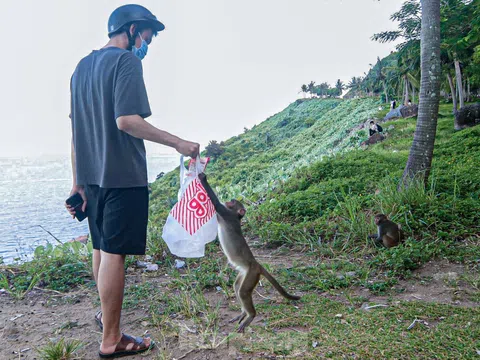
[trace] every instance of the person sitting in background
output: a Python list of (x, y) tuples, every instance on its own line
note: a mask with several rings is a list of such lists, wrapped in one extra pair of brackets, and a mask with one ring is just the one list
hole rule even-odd
[(371, 122), (370, 120), (369, 136), (371, 136), (378, 132), (380, 133), (383, 132), (383, 128), (379, 125), (375, 123), (376, 122), (372, 120)]

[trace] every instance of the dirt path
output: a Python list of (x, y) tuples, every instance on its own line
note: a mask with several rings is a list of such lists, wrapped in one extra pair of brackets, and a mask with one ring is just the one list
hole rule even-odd
[[(96, 359), (101, 335), (94, 322), (94, 314), (99, 308), (96, 293), (92, 290), (83, 289), (64, 295), (46, 290), (35, 289), (22, 300), (15, 300), (5, 293), (0, 295), (0, 335), (3, 345), (0, 349), (0, 359), (39, 359), (37, 350), (50, 340), (54, 341), (62, 338), (79, 340), (86, 345), (79, 351), (80, 359)], [(152, 327), (148, 307), (141, 304), (135, 309), (128, 309), (123, 312), (122, 326), (125, 331), (134, 335), (140, 335), (148, 332), (156, 341), (159, 347), (152, 353), (145, 356), (130, 357), (129, 359), (258, 359), (275, 358), (264, 354), (246, 355), (240, 351), (238, 338), (234, 346), (224, 339), (235, 327), (227, 321), (237, 314), (231, 307), (236, 302), (215, 291), (210, 291), (204, 294), (211, 305), (219, 304), (219, 320), (218, 339), (209, 340), (215, 349), (202, 349), (202, 333), (196, 329), (194, 323), (180, 317), (175, 319), (176, 329)], [(428, 264), (416, 272), (413, 279), (399, 282), (395, 287), (403, 290), (394, 296), (375, 296), (363, 288), (355, 288), (350, 290), (374, 303), (386, 303), (392, 301), (428, 301), (464, 307), (479, 306), (470, 296), (472, 289), (470, 285), (462, 280), (462, 275), (469, 271), (462, 265), (442, 261)], [(288, 265), (294, 261), (301, 264), (304, 255), (270, 256), (266, 253), (258, 253), (258, 259), (263, 263)], [(169, 277), (160, 275), (149, 278), (161, 290), (168, 292)], [(277, 298), (271, 289), (260, 287), (255, 295), (257, 302), (269, 298)], [(255, 331), (248, 331), (239, 342), (246, 344), (255, 340)], [(259, 326), (265, 326), (265, 314), (259, 313), (253, 324)], [(128, 285), (139, 281), (139, 274), (132, 273), (127, 278)], [(337, 295), (327, 295), (339, 301), (346, 301), (340, 290)]]

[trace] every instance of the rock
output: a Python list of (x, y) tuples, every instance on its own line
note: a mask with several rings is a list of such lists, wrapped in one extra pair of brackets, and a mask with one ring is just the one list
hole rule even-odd
[(455, 112), (455, 130), (459, 130), (470, 127), (480, 124), (480, 103), (476, 103), (474, 104), (465, 106), (461, 109)]
[(419, 115), (418, 114), (418, 105), (414, 104), (413, 104), (409, 106), (401, 105), (397, 108), (392, 110), (384, 117), (384, 121), (389, 120), (400, 118), (408, 118)]
[(355, 271), (350, 271), (352, 272), (348, 272), (344, 275), (348, 277), (353, 277), (357, 276), (357, 275)]
[(159, 267), (157, 264), (148, 264), (146, 267), (146, 271), (152, 271), (150, 272), (157, 271), (158, 271)]
[(184, 267), (186, 263), (184, 263), (186, 262), (181, 260), (175, 259), (175, 267), (176, 269), (180, 269)]
[(1, 289), (0, 290), (0, 294), (6, 294), (7, 292), (7, 290), (3, 288)]
[(390, 120), (400, 118), (402, 117), (400, 110), (402, 106), (401, 104), (401, 106), (392, 110), (384, 117), (383, 121)]
[(458, 273), (454, 272), (449, 272), (445, 273), (437, 273), (433, 275), (433, 278), (437, 281), (446, 280), (450, 281), (455, 280), (457, 280), (459, 276)]
[(345, 276), (341, 275), (337, 275), (336, 279), (337, 278), (339, 280), (344, 280), (345, 278)]
[(385, 136), (380, 133), (375, 133), (366, 140), (360, 144), (362, 145), (360, 146), (372, 145), (382, 141), (385, 139)]
[(335, 317), (338, 318), (342, 318), (343, 316), (343, 314), (336, 314)]
[(404, 106), (400, 107), (400, 111), (401, 115), (403, 118), (407, 118), (414, 117), (418, 115), (418, 105), (414, 104), (413, 104), (409, 106)]
[(149, 265), (151, 264), (151, 263), (143, 261), (137, 261), (136, 264), (137, 267), (140, 268), (145, 268)]

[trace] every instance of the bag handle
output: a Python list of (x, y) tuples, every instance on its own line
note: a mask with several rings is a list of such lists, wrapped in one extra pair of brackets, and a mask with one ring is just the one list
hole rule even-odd
[(198, 155), (197, 155), (195, 163), (196, 176), (197, 176), (201, 173), (203, 172), (202, 165), (200, 160), (200, 156)]
[[(184, 157), (182, 154), (180, 157), (180, 184), (183, 184), (183, 181), (186, 169), (184, 165)], [(199, 156), (198, 154), (195, 160), (195, 175), (197, 176), (201, 173), (203, 172), (201, 161)]]
[(180, 184), (182, 185), (184, 177), (185, 171), (186, 170), (184, 164), (184, 157), (182, 154), (180, 157)]

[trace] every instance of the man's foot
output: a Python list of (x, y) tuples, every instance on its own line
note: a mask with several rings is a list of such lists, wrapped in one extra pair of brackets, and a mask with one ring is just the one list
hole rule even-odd
[(134, 337), (122, 333), (121, 339), (116, 345), (111, 347), (111, 352), (104, 348), (105, 352), (99, 351), (100, 358), (114, 358), (126, 356), (139, 354), (149, 350), (153, 348), (155, 344), (150, 338)]
[(101, 310), (99, 311), (95, 314), (95, 321), (99, 327), (102, 332), (103, 332), (103, 327), (102, 316), (102, 312)]

